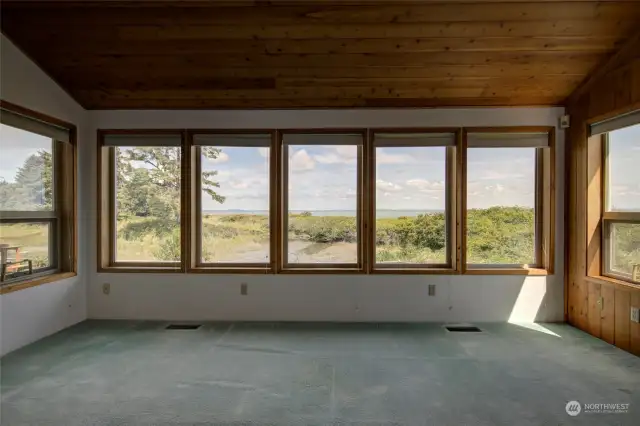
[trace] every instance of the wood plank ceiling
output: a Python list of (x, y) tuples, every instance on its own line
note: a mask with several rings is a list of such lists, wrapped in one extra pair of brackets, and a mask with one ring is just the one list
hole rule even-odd
[(393, 107), (559, 105), (600, 64), (640, 28), (640, 1), (492, 1), (350, 2), (306, 1), (166, 2), (22, 2), (2, 1), (2, 32), (31, 57), (85, 107), (91, 109), (135, 108), (293, 108), (316, 107)]

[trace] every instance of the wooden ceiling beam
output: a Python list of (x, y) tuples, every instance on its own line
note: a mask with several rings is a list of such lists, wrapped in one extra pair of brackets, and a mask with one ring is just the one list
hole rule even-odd
[(535, 2), (521, 3), (484, 3), (480, 2), (459, 4), (443, 3), (423, 3), (409, 7), (393, 4), (372, 3), (362, 6), (327, 5), (301, 2), (294, 6), (257, 6), (250, 9), (243, 7), (195, 7), (183, 9), (177, 15), (174, 8), (163, 7), (147, 8), (143, 14), (130, 14), (130, 8), (97, 6), (69, 8), (49, 7), (45, 4), (41, 7), (27, 9), (11, 4), (3, 10), (8, 14), (30, 13), (33, 22), (42, 25), (51, 25), (52, 16), (67, 23), (81, 26), (144, 25), (265, 25), (318, 24), (396, 24), (442, 22), (464, 22), (491, 21), (504, 22), (515, 21), (524, 23), (529, 21), (588, 20), (602, 19), (611, 20), (625, 20), (640, 16), (640, 3), (630, 6), (622, 2), (578, 2), (556, 1), (552, 7)]

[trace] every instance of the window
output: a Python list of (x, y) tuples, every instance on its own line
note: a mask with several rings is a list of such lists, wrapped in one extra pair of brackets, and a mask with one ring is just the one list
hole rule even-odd
[(284, 268), (361, 268), (362, 258), (360, 241), (362, 217), (361, 186), (363, 134), (343, 134), (283, 133), (284, 208), (283, 242)]
[(75, 272), (74, 186), (75, 172), (73, 136), (75, 129), (71, 126), (3, 102), (1, 111), (0, 138), (0, 238), (0, 282), (8, 283), (36, 278), (38, 275), (59, 272)]
[[(99, 271), (217, 273), (390, 273), (548, 274), (553, 272), (554, 180), (554, 128), (526, 128), (424, 129), (258, 130), (99, 130)], [(56, 238), (41, 225), (38, 232)], [(615, 236), (630, 230), (617, 226)], [(628, 249), (618, 244), (616, 253)]]
[(374, 132), (374, 178), (371, 182), (375, 184), (371, 196), (374, 206), (373, 239), (375, 246), (375, 268), (453, 268), (455, 259), (455, 200), (456, 133), (444, 133), (396, 132)]
[(640, 124), (609, 131), (605, 136), (604, 187), (603, 238), (604, 243), (603, 258), (603, 271), (605, 275), (630, 281), (640, 282), (640, 174), (637, 169), (640, 164)]
[(109, 133), (103, 134), (103, 144), (100, 162), (103, 175), (101, 191), (103, 195), (100, 210), (102, 216), (109, 219), (100, 222), (105, 226), (102, 234), (110, 236), (107, 249), (100, 252), (102, 264), (106, 266), (180, 268), (182, 255), (182, 239), (181, 224), (182, 220), (181, 135), (175, 132), (162, 134), (148, 134)]
[(196, 163), (194, 181), (195, 208), (197, 215), (194, 237), (196, 254), (195, 267), (258, 268), (264, 269), (270, 267), (272, 260), (271, 232), (272, 228), (270, 176), (272, 133), (229, 134), (211, 133), (196, 133), (192, 138)]
[(550, 131), (498, 133), (494, 130), (470, 131), (467, 136), (466, 163), (465, 256), (467, 269), (472, 270), (504, 268), (519, 269), (549, 269), (552, 259), (550, 251), (551, 242), (550, 225), (552, 218), (552, 204), (553, 196), (551, 192), (552, 166)]

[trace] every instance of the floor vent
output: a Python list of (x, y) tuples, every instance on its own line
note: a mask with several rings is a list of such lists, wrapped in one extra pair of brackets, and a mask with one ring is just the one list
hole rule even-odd
[(447, 326), (445, 327), (448, 331), (453, 332), (481, 332), (482, 330), (477, 327), (473, 326), (466, 326), (468, 325), (460, 326), (453, 325), (451, 326)]
[(201, 327), (201, 324), (171, 324), (166, 327), (166, 329), (171, 330), (195, 330)]

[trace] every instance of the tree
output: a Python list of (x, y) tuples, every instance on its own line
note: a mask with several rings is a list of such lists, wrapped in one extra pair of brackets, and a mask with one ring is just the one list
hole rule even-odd
[(22, 210), (26, 211), (35, 210), (47, 210), (52, 208), (53, 204), (53, 174), (51, 153), (41, 149), (40, 151), (27, 157), (23, 164), (17, 171), (13, 182), (6, 182), (4, 179), (0, 180), (0, 208), (8, 210)]
[[(130, 215), (178, 219), (180, 214), (180, 192), (181, 170), (180, 151), (172, 147), (138, 147), (134, 148), (121, 148), (116, 151), (118, 200), (119, 202), (118, 211), (123, 214)], [(202, 189), (214, 200), (220, 203), (224, 202), (226, 198), (217, 193), (216, 188), (221, 187), (214, 179), (218, 171), (202, 172)], [(206, 158), (215, 159), (220, 155), (220, 149), (209, 147), (202, 147), (202, 153)]]

